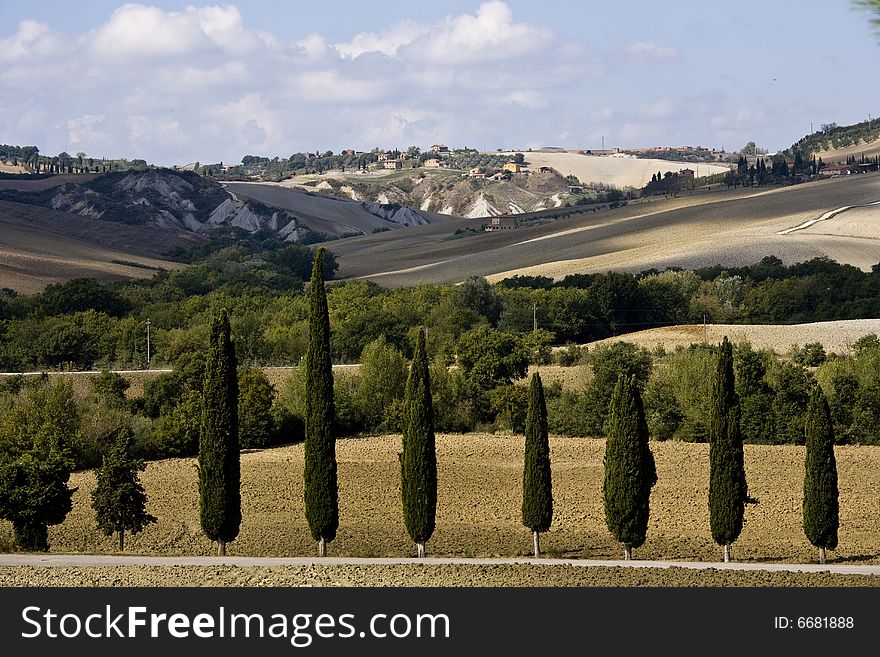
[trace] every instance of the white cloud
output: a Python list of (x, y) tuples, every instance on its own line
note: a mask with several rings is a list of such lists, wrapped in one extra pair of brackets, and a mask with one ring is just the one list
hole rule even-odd
[(103, 114), (94, 115), (92, 114), (86, 114), (67, 121), (67, 126), (68, 136), (70, 143), (75, 145), (84, 144), (94, 144), (98, 142), (103, 142), (106, 138), (108, 134), (99, 128), (106, 118)]
[(663, 98), (651, 103), (643, 104), (639, 109), (640, 115), (646, 118), (658, 120), (669, 118), (675, 114), (678, 109), (677, 103), (671, 99)]
[(475, 61), (494, 61), (536, 53), (546, 46), (551, 36), (550, 31), (544, 28), (523, 23), (514, 23), (511, 8), (500, 0), (490, 0), (479, 7), (475, 15), (467, 14), (449, 18), (407, 46), (406, 55), (416, 61), (420, 60), (449, 65)]
[(660, 46), (653, 42), (638, 41), (627, 47), (625, 51), (628, 56), (636, 60), (663, 60), (674, 59), (678, 57), (678, 51), (676, 48), (667, 46)]
[[(17, 102), (0, 104), (0, 127), (14, 142), (38, 144), (45, 152), (58, 152), (68, 144), (93, 155), (140, 157), (159, 164), (238, 160), (245, 154), (282, 155), (304, 150), (423, 145), (439, 142), (484, 147), (543, 143), (565, 130), (553, 124), (546, 135), (535, 116), (548, 117), (568, 103), (567, 94), (594, 76), (596, 58), (586, 45), (558, 39), (546, 27), (517, 20), (506, 2), (490, 0), (473, 11), (432, 22), (396, 21), (384, 30), (360, 33), (341, 43), (328, 44), (325, 33), (312, 32), (286, 42), (253, 29), (234, 6), (189, 6), (176, 12), (142, 4), (125, 4), (88, 32), (60, 35), (44, 24), (27, 20), (7, 35), (0, 30), (0, 56), (8, 63), (0, 67), (0, 99), (16, 98)], [(589, 117), (590, 107), (578, 108), (578, 117)]]
[(403, 21), (397, 23), (384, 33), (362, 32), (358, 34), (349, 42), (334, 44), (334, 48), (346, 57), (355, 58), (365, 53), (378, 52), (390, 57), (395, 56), (400, 47), (411, 43), (418, 37), (428, 32), (429, 28), (412, 21)]
[(269, 39), (245, 28), (239, 10), (233, 6), (187, 7), (183, 12), (165, 11), (156, 7), (133, 4), (126, 4), (116, 10), (108, 21), (86, 36), (85, 40), (91, 53), (108, 57), (173, 57), (197, 52), (216, 50), (239, 55), (248, 53), (259, 47), (269, 47), (271, 43)]
[(17, 32), (6, 38), (0, 39), (0, 61), (13, 62), (31, 58), (44, 59), (58, 54), (63, 43), (60, 35), (51, 31), (48, 25), (34, 20), (26, 20), (19, 23)]
[(502, 104), (507, 104), (514, 105), (529, 109), (542, 109), (548, 106), (549, 103), (544, 94), (538, 92), (533, 90), (517, 90), (508, 93), (501, 96), (500, 100)]
[(328, 69), (327, 70), (309, 71), (300, 74), (295, 81), (294, 98), (301, 100), (324, 104), (345, 103), (351, 105), (356, 105), (372, 102), (382, 98), (386, 91), (386, 85), (380, 79), (370, 80), (361, 80), (344, 77), (339, 71)]
[(310, 59), (320, 59), (327, 55), (328, 51), (328, 46), (323, 36), (316, 33), (312, 33), (304, 38), (296, 42), (296, 46), (301, 49), (304, 54)]

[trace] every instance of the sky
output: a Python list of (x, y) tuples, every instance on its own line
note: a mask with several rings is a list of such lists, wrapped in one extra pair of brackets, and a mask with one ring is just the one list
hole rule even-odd
[(0, 0), (0, 143), (38, 146), (44, 154), (84, 152), (93, 157), (141, 158), (156, 164), (239, 162), (245, 154), (285, 158), (296, 152), (443, 144), (489, 150), (543, 147), (597, 148), (666, 145), (698, 145), (735, 150), (752, 141), (771, 151), (787, 147), (823, 123), (850, 124), (880, 115), (880, 87), (876, 74), (880, 43), (864, 12), (854, 11), (850, 0), (680, 0), (670, 2), (571, 0), (327, 1), (248, 0), (216, 5), (159, 0), (142, 4), (103, 0), (20, 2)]

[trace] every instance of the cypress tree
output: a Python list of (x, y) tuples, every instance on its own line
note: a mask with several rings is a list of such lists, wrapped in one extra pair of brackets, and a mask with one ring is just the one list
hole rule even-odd
[(126, 529), (135, 535), (143, 530), (148, 524), (156, 522), (156, 518), (146, 512), (146, 495), (137, 473), (145, 469), (144, 462), (131, 457), (131, 430), (125, 429), (120, 431), (110, 449), (103, 457), (102, 464), (97, 473), (97, 484), (92, 493), (92, 506), (95, 511), (98, 529), (108, 536), (118, 532), (119, 548), (120, 552), (124, 551), (124, 539)]
[(416, 545), (418, 558), (425, 557), (425, 543), (430, 539), (435, 527), (437, 496), (437, 470), (432, 400), (430, 386), (429, 371), (424, 332), (419, 332), (413, 360), (406, 383), (403, 414), (402, 450), (399, 456), (401, 468), (401, 493), (404, 521), (408, 533)]
[(819, 549), (819, 564), (826, 564), (826, 549), (835, 549), (838, 541), (839, 511), (837, 472), (834, 451), (834, 431), (827, 400), (820, 387), (816, 385), (811, 393), (805, 423), (805, 436), (806, 448), (803, 511), (803, 525), (805, 534), (811, 544)]
[(338, 492), (334, 426), (335, 416), (328, 307), (324, 282), (323, 266), (324, 248), (319, 248), (314, 259), (309, 291), (309, 334), (305, 365), (306, 370), (305, 393), (304, 497), (306, 518), (313, 538), (317, 543), (319, 556), (326, 556), (326, 544), (334, 540), (338, 526)]
[(553, 507), (551, 467), (548, 434), (547, 412), (542, 382), (539, 373), (535, 372), (531, 379), (525, 429), (522, 514), (522, 524), (533, 531), (534, 558), (540, 557), (540, 533), (548, 531), (552, 523)]
[(733, 353), (731, 344), (725, 335), (721, 348), (715, 377), (713, 381), (708, 432), (710, 444), (710, 471), (709, 494), (710, 526), (713, 539), (723, 547), (724, 562), (730, 561), (730, 546), (738, 537), (743, 527), (744, 505), (749, 500), (745, 475), (742, 440), (740, 430), (740, 413), (739, 404), (734, 388)]
[(631, 560), (633, 548), (642, 546), (645, 541), (649, 516), (649, 502), (651, 490), (657, 480), (655, 462), (648, 443), (649, 435), (643, 406), (636, 378), (620, 374), (609, 407), (608, 431), (604, 461), (605, 473), (603, 488), (606, 524), (613, 537), (624, 546), (624, 559)]
[(200, 428), (198, 465), (201, 526), (207, 537), (218, 544), (218, 554), (225, 557), (226, 545), (237, 537), (241, 523), (240, 458), (238, 432), (238, 389), (236, 356), (227, 312), (222, 310), (211, 321), (209, 346), (206, 359), (201, 424)]

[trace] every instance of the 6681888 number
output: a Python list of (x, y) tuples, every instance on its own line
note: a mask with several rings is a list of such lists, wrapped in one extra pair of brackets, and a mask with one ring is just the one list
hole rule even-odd
[(833, 617), (818, 616), (812, 617), (809, 616), (805, 617), (797, 617), (796, 626), (800, 629), (850, 629), (854, 627), (854, 621), (853, 617)]

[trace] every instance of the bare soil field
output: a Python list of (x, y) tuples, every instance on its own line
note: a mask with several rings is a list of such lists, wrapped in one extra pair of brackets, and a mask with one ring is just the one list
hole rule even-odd
[(699, 166), (699, 176), (706, 176), (727, 172), (729, 167), (720, 165), (700, 164), (666, 160), (583, 155), (571, 153), (530, 152), (524, 154), (530, 169), (537, 169), (542, 166), (555, 168), (562, 176), (575, 175), (583, 184), (592, 183), (603, 183), (620, 188), (631, 187), (639, 188), (650, 182), (651, 176), (659, 172), (677, 172), (686, 167), (696, 171)]
[(830, 219), (814, 223), (810, 226), (790, 234), (796, 240), (822, 250), (831, 258), (841, 262), (848, 262), (866, 271), (880, 262), (880, 203), (867, 206), (849, 209), (836, 215)]
[[(439, 494), (437, 528), (427, 548), (433, 556), (488, 557), (527, 555), (531, 547), (530, 534), (520, 523), (522, 436), (467, 434), (437, 436)], [(402, 523), (398, 489), (400, 436), (380, 436), (340, 440), (337, 444), (340, 493), (340, 525), (336, 540), (330, 545), (330, 555), (359, 557), (410, 556), (413, 550)], [(230, 547), (231, 556), (311, 556), (315, 549), (304, 519), (302, 481), (303, 449), (302, 444), (242, 454), (243, 521), (239, 537)], [(708, 445), (656, 441), (651, 445), (658, 467), (658, 482), (652, 494), (650, 526), (646, 544), (636, 551), (636, 558), (718, 562), (720, 554), (709, 533), (707, 498), (708, 474)], [(816, 558), (801, 529), (801, 499), (804, 450), (800, 446), (745, 446), (745, 460), (750, 492), (760, 503), (747, 508), (744, 531), (732, 548), (736, 561), (811, 562)], [(601, 494), (604, 440), (551, 438), (554, 479), (555, 522), (541, 542), (548, 557), (618, 559), (620, 550), (605, 528)], [(198, 517), (197, 477), (194, 459), (171, 459), (149, 463), (143, 478), (149, 499), (148, 509), (160, 522), (126, 541), (129, 553), (150, 555), (212, 555), (215, 547), (201, 534)], [(840, 481), (841, 528), (839, 546), (830, 556), (839, 562), (880, 563), (877, 491), (880, 487), (880, 448), (847, 446), (836, 448)], [(88, 499), (96, 481), (92, 471), (74, 473), (74, 508), (63, 524), (49, 529), (52, 552), (111, 554), (116, 550), (115, 540), (98, 534)], [(0, 546), (11, 546), (11, 525), (0, 522)]]
[(786, 354), (792, 346), (818, 342), (824, 345), (826, 351), (841, 354), (849, 353), (852, 344), (862, 336), (874, 333), (880, 335), (880, 319), (861, 319), (810, 323), (795, 325), (741, 325), (719, 324), (697, 325), (682, 325), (656, 328), (614, 337), (590, 343), (589, 348), (622, 341), (634, 343), (651, 350), (661, 346), (668, 351), (680, 346), (685, 347), (691, 344), (704, 342), (719, 343), (726, 336), (733, 342), (749, 341), (755, 348), (768, 348), (781, 355)]
[[(575, 215), (534, 227), (465, 236), (459, 239), (449, 239), (449, 227), (436, 225), (343, 240), (330, 246), (340, 260), (339, 278), (369, 278), (387, 286), (458, 282), (470, 276), (485, 276), (493, 281), (518, 274), (543, 275), (559, 278), (568, 274), (612, 270), (636, 272), (651, 268), (663, 269), (670, 266), (689, 268), (718, 264), (733, 266), (753, 264), (766, 255), (775, 255), (788, 264), (828, 255), (821, 244), (794, 233), (779, 236), (778, 232), (801, 224), (834, 209), (849, 205), (862, 205), (880, 200), (880, 174), (867, 174), (780, 188), (701, 192), (677, 198), (630, 204), (613, 210)], [(835, 241), (834, 251), (839, 261), (864, 263), (875, 255), (880, 263), (880, 250), (865, 252), (865, 239), (841, 237)]]
[(436, 565), (415, 563), (411, 565), (321, 565), (274, 567), (196, 566), (142, 566), (49, 568), (36, 566), (0, 566), (0, 586), (76, 586), (99, 587), (166, 586), (249, 587), (272, 586), (284, 587), (333, 586), (360, 587), (386, 586), (395, 587), (469, 587), (473, 586), (518, 587), (570, 586), (575, 587), (777, 587), (786, 586), (809, 587), (832, 586), (839, 587), (880, 586), (880, 577), (842, 574), (706, 570), (699, 571), (682, 568), (650, 568), (596, 567), (584, 568), (554, 565)]
[[(103, 282), (127, 278), (148, 278), (163, 270), (179, 269), (183, 265), (159, 258), (160, 254), (184, 242), (170, 234), (153, 227), (118, 224), (57, 212), (31, 205), (0, 201), (0, 287), (8, 287), (19, 292), (30, 293), (40, 291), (48, 285), (78, 277), (93, 277)], [(194, 236), (196, 243), (203, 238)]]

